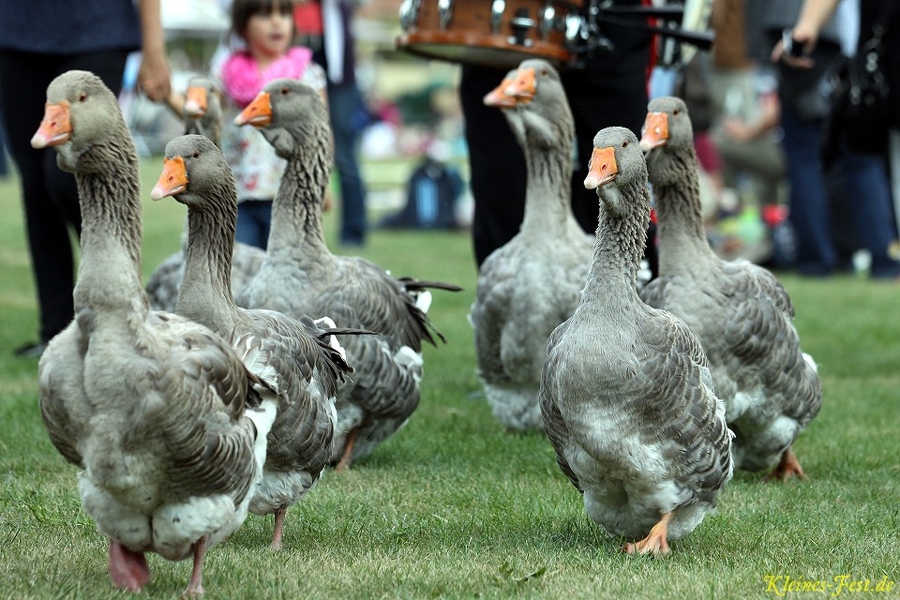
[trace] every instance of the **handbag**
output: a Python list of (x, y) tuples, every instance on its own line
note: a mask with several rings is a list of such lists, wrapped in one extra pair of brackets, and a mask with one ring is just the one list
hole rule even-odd
[(874, 25), (870, 39), (863, 44), (855, 56), (843, 58), (833, 73), (831, 79), (831, 109), (828, 120), (823, 158), (826, 164), (830, 164), (838, 157), (841, 144), (851, 152), (866, 154), (882, 154), (887, 152), (890, 108), (889, 99), (889, 84), (884, 68), (885, 47), (883, 40), (890, 10), (894, 3), (885, 1), (885, 8)]

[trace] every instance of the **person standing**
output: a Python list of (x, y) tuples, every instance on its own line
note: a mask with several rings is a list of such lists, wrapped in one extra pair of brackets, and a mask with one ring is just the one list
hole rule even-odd
[(74, 4), (60, 0), (31, 0), (27, 2), (1, 2), (0, 9), (0, 101), (2, 117), (11, 156), (19, 170), (25, 222), (39, 309), (39, 338), (14, 349), (15, 356), (35, 358), (41, 355), (48, 341), (65, 328), (73, 318), (74, 254), (70, 232), (80, 235), (81, 221), (78, 195), (74, 175), (59, 170), (53, 148), (33, 149), (29, 141), (42, 118), (48, 84), (61, 73), (75, 69), (93, 71), (116, 95), (121, 90), (126, 61), (130, 52), (141, 49), (142, 57), (137, 86), (154, 102), (166, 101), (170, 90), (170, 76), (160, 15), (160, 0), (88, 0)]
[(234, 0), (231, 5), (230, 42), (236, 45), (222, 60), (214, 60), (212, 75), (224, 91), (225, 100), (222, 139), (223, 152), (235, 175), (238, 198), (238, 211), (235, 235), (235, 241), (266, 249), (271, 222), (272, 204), (287, 163), (275, 154), (275, 150), (255, 128), (235, 126), (232, 119), (256, 97), (266, 83), (274, 79), (287, 77), (296, 79), (319, 91), (326, 103), (324, 70), (313, 62), (312, 48), (294, 45), (292, 7), (291, 0)]
[[(809, 75), (824, 72), (831, 55), (836, 56), (841, 47), (841, 27), (847, 25), (849, 18), (835, 19), (834, 14), (839, 7), (839, 0), (781, 0), (774, 2), (770, 16), (780, 15), (781, 20), (773, 23), (772, 30), (777, 30), (770, 58), (782, 68), (782, 124), (791, 190), (791, 220), (797, 234), (798, 246), (798, 270), (803, 274), (821, 276), (830, 274), (838, 263), (825, 180), (827, 170), (821, 159), (828, 105), (812, 119), (807, 118), (801, 109), (816, 104), (805, 95), (796, 98), (794, 87), (785, 88), (785, 81), (796, 82), (811, 79)], [(873, 279), (900, 279), (900, 263), (891, 252), (897, 241), (897, 230), (887, 169), (888, 157), (854, 152), (839, 143), (837, 159), (846, 182), (853, 186), (855, 200), (852, 212), (858, 244), (871, 254), (870, 274)], [(889, 32), (900, 31), (900, 9), (890, 9), (895, 0), (858, 0), (857, 6), (843, 5), (853, 9), (860, 25), (850, 46), (858, 49), (866, 42), (876, 20), (886, 9), (889, 18), (888, 33), (885, 38), (888, 49), (885, 59), (889, 81), (900, 66), (900, 34)], [(892, 110), (886, 128), (897, 129), (900, 125), (900, 97), (895, 86), (891, 86)], [(781, 27), (786, 27), (792, 39), (801, 47), (801, 56), (792, 56), (784, 47)]]
[(355, 40), (352, 33), (352, 18), (356, 7), (355, 0), (294, 0), (295, 43), (312, 48), (314, 61), (323, 66), (327, 75), (327, 92), (332, 131), (334, 136), (335, 162), (340, 188), (341, 203), (339, 241), (346, 246), (358, 247), (364, 245), (368, 228), (366, 198), (367, 192), (361, 175), (358, 158), (360, 133), (356, 119), (364, 106), (355, 75)]
[[(571, 179), (572, 210), (585, 232), (593, 233), (597, 227), (599, 208), (596, 194), (583, 185), (593, 147), (593, 138), (600, 129), (613, 125), (626, 127), (639, 135), (648, 103), (648, 83), (653, 35), (636, 29), (615, 25), (604, 25), (602, 31), (612, 44), (612, 50), (598, 49), (585, 59), (584, 68), (563, 69), (560, 74), (575, 121), (575, 161)], [(503, 114), (496, 108), (484, 105), (482, 98), (502, 81), (508, 70), (485, 66), (463, 64), (459, 91), (469, 153), (471, 189), (475, 204), (472, 227), (473, 245), (476, 263), (479, 267), (490, 253), (507, 242), (518, 233), (524, 214), (526, 171), (524, 155)], [(641, 6), (642, 0), (615, 0), (616, 6)], [(647, 253), (653, 270), (655, 250), (650, 242)]]

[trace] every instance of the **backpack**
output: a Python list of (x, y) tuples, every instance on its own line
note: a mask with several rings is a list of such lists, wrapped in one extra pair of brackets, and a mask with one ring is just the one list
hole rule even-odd
[(457, 169), (427, 157), (412, 173), (407, 184), (407, 203), (400, 212), (383, 218), (381, 226), (387, 228), (454, 229), (458, 227), (456, 216), (456, 205), (463, 189), (463, 181)]

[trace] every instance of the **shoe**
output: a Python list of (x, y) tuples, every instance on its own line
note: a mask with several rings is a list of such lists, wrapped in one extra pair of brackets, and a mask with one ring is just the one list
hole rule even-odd
[(40, 358), (47, 346), (46, 342), (30, 342), (17, 348), (13, 352), (14, 356), (21, 358)]

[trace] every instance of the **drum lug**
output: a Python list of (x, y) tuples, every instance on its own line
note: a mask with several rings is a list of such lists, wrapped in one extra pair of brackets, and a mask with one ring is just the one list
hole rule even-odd
[(404, 32), (408, 31), (417, 20), (421, 2), (421, 0), (403, 0), (399, 9), (399, 19), (401, 27)]
[(514, 35), (509, 38), (510, 43), (528, 46), (533, 45), (533, 41), (526, 38), (529, 30), (537, 28), (537, 24), (535, 20), (530, 17), (527, 9), (522, 8), (517, 10), (516, 15), (510, 21), (510, 25), (513, 31)]
[(549, 35), (556, 25), (555, 9), (549, 2), (544, 8), (541, 15), (539, 29), (542, 39), (547, 40)]
[(445, 30), (451, 22), (453, 6), (453, 0), (438, 0), (439, 23), (441, 30)]
[(502, 16), (505, 11), (506, 5), (505, 0), (494, 0), (491, 7), (491, 30), (493, 35), (499, 33), (502, 22)]

